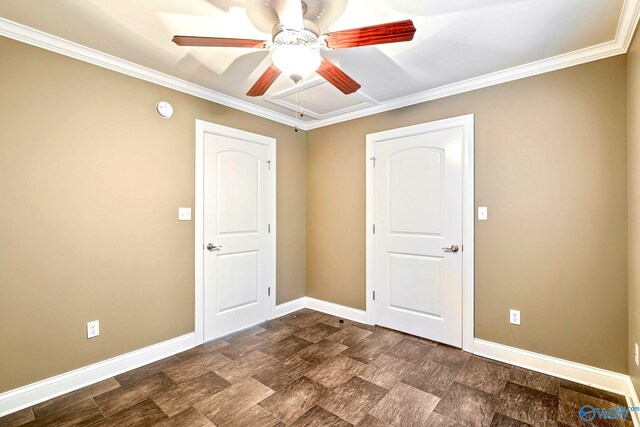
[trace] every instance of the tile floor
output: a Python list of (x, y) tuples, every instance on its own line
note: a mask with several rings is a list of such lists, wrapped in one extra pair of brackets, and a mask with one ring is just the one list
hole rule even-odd
[[(257, 427), (280, 426), (344, 426), (375, 427), (442, 426), (581, 426), (577, 409), (584, 404), (600, 407), (613, 407), (627, 404), (621, 396), (471, 355), (460, 350), (379, 327), (370, 327), (305, 309), (231, 336), (218, 340), (1, 418), (0, 426), (222, 426)], [(593, 425), (624, 425), (619, 421)]]

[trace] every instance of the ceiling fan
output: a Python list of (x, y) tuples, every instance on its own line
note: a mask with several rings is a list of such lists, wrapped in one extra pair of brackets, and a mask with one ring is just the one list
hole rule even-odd
[(323, 34), (316, 24), (304, 17), (307, 11), (306, 2), (298, 0), (272, 0), (280, 22), (273, 27), (271, 41), (233, 38), (187, 36), (175, 35), (172, 41), (180, 46), (217, 47), (229, 47), (259, 49), (272, 49), (272, 65), (264, 72), (247, 93), (248, 97), (262, 96), (283, 72), (296, 83), (315, 71), (344, 94), (350, 94), (357, 91), (361, 86), (334, 64), (320, 55), (320, 51), (408, 41), (413, 39), (416, 29), (411, 20), (407, 20)]

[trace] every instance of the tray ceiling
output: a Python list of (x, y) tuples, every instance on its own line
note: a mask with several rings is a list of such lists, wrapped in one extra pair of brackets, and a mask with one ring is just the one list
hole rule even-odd
[[(197, 90), (218, 93), (231, 105), (236, 98), (240, 108), (281, 121), (299, 121), (303, 128), (311, 128), (517, 78), (621, 53), (627, 46), (638, 17), (638, 0), (347, 0), (308, 0), (309, 10), (325, 32), (412, 18), (418, 31), (412, 42), (329, 51), (323, 53), (363, 86), (358, 93), (346, 96), (314, 74), (297, 85), (282, 75), (262, 98), (250, 98), (244, 95), (270, 63), (269, 52), (231, 48), (178, 47), (170, 41), (174, 34), (270, 39), (270, 29), (277, 19), (266, 6), (272, 0), (198, 0), (186, 1), (164, 0), (61, 0), (44, 2), (39, 0), (0, 1), (0, 30), (14, 22), (182, 80), (201, 87)], [(293, 111), (296, 102), (305, 106), (305, 117), (296, 117)], [(12, 37), (14, 29), (0, 33)]]

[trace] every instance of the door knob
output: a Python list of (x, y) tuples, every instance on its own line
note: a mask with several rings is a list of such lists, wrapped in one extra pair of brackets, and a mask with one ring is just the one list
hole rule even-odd
[(441, 248), (446, 252), (458, 252), (459, 248), (458, 246), (454, 244), (449, 247), (447, 247)]
[(222, 248), (222, 246), (216, 246), (211, 243), (209, 243), (208, 245), (207, 243), (206, 249), (211, 252), (218, 251), (220, 251)]

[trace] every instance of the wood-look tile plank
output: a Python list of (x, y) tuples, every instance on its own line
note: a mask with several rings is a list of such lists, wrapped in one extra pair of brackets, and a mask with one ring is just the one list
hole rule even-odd
[(334, 357), (348, 349), (348, 347), (331, 341), (323, 340), (302, 349), (296, 353), (296, 356), (312, 364), (320, 364)]
[(177, 388), (152, 396), (152, 399), (167, 415), (172, 416), (182, 412), (187, 409), (195, 403), (200, 401), (221, 391), (230, 386), (231, 384), (218, 375), (212, 372), (208, 372), (199, 377), (183, 383), (179, 384)]
[(216, 427), (213, 423), (192, 407), (189, 408), (154, 425), (154, 427)]
[(140, 380), (162, 371), (180, 362), (180, 360), (176, 357), (172, 356), (167, 358), (151, 363), (116, 376), (113, 378), (122, 386), (129, 386)]
[(334, 388), (348, 381), (351, 377), (359, 375), (365, 372), (367, 365), (344, 356), (340, 355), (317, 366), (310, 371), (306, 373), (307, 377), (319, 383), (328, 388)]
[(236, 418), (267, 397), (274, 393), (274, 391), (250, 377), (234, 384), (220, 392), (198, 402), (194, 406), (197, 410), (217, 425), (221, 425), (227, 420)]
[(429, 352), (433, 350), (435, 346), (406, 338), (404, 339), (392, 347), (386, 354), (413, 364), (418, 365), (426, 358)]
[(434, 411), (439, 414), (470, 427), (488, 427), (491, 423), (497, 407), (499, 403), (498, 397), (462, 384), (454, 382), (449, 388), (438, 404)]
[(581, 393), (560, 386), (559, 394), (558, 419), (561, 423), (574, 426), (623, 426), (627, 425), (632, 426), (630, 415), (626, 421), (610, 419), (606, 420), (597, 418), (590, 422), (582, 422), (579, 416), (579, 410), (584, 405), (589, 405), (595, 408), (616, 408), (620, 406), (618, 403), (605, 400), (589, 395)]
[(414, 370), (407, 375), (402, 381), (404, 383), (426, 392), (441, 398), (453, 383), (458, 373), (458, 371), (449, 367), (431, 362), (427, 363), (423, 363), (421, 367)]
[(293, 335), (295, 336), (290, 336), (282, 340), (264, 347), (260, 350), (266, 354), (276, 358), (287, 358), (313, 343)]
[(221, 338), (221, 339), (231, 344), (241, 341), (250, 336), (258, 334), (265, 331), (265, 328), (258, 326), (253, 326)]
[(233, 343), (218, 350), (219, 353), (233, 360), (272, 344), (268, 341), (256, 335), (251, 335)]
[(351, 427), (351, 424), (332, 413), (318, 406), (314, 406), (295, 421), (291, 426), (294, 427)]
[(371, 415), (380, 420), (396, 427), (403, 427), (426, 426), (427, 421), (429, 416), (440, 400), (435, 396), (399, 382), (393, 389), (391, 389), (387, 394), (370, 412)]
[(224, 420), (218, 427), (283, 427), (286, 425), (276, 418), (268, 411), (257, 405), (255, 405), (250, 408), (237, 415), (236, 417)]
[(129, 386), (121, 387), (94, 397), (95, 401), (105, 417), (107, 417), (145, 400), (151, 397), (177, 388), (177, 385), (163, 372), (159, 372), (141, 380)]
[(345, 351), (344, 355), (363, 363), (370, 364), (381, 355), (385, 353), (393, 347), (393, 343), (386, 342), (374, 333), (351, 346)]
[(586, 385), (575, 383), (566, 380), (558, 379), (559, 387), (574, 391), (578, 393), (584, 394), (606, 401), (615, 403), (619, 405), (625, 406), (627, 404), (624, 396), (614, 393), (592, 387)]
[(176, 364), (164, 369), (164, 373), (168, 375), (172, 380), (178, 383), (189, 381), (211, 371), (222, 370), (232, 363), (231, 359), (218, 353), (214, 352), (212, 353), (203, 353), (183, 360)]
[(499, 413), (495, 413), (491, 423), (490, 427), (530, 427), (530, 425), (526, 423), (516, 420), (505, 415)]
[(441, 344), (439, 344), (429, 351), (423, 363), (427, 361), (433, 362), (459, 370), (465, 365), (470, 358), (471, 354), (460, 349)]
[(314, 325), (297, 331), (296, 331), (294, 335), (307, 341), (314, 343), (316, 343), (339, 331), (339, 328), (322, 323), (318, 323)]
[(81, 402), (112, 390), (119, 388), (120, 384), (113, 378), (108, 379), (52, 399), (33, 406), (33, 411), (35, 418), (40, 418), (62, 410), (76, 403)]
[(339, 343), (348, 346), (352, 346), (372, 334), (372, 332), (357, 326), (348, 326), (333, 334), (326, 338), (327, 340)]
[(183, 361), (204, 354), (215, 352), (224, 347), (230, 345), (226, 341), (220, 340), (214, 340), (177, 354), (174, 356)]
[(283, 360), (279, 360), (260, 369), (251, 376), (273, 390), (277, 391), (292, 383), (301, 377), (307, 372), (313, 368), (313, 365), (295, 356), (292, 356)]
[(356, 427), (393, 427), (393, 426), (378, 419), (369, 414), (367, 414), (357, 425), (356, 423)]
[(430, 427), (464, 427), (463, 425), (457, 422), (435, 412), (432, 412), (427, 420), (427, 425)]
[(358, 377), (353, 377), (344, 384), (336, 388), (319, 402), (319, 405), (332, 413), (353, 424), (357, 424), (369, 411), (376, 404), (387, 394), (387, 390), (383, 388)]
[(498, 395), (503, 391), (510, 374), (510, 369), (475, 356), (472, 356), (469, 360), (459, 372), (456, 379), (457, 382), (476, 388), (491, 394)]
[(169, 417), (151, 400), (148, 399), (143, 401), (96, 422), (90, 425), (90, 427), (111, 427), (116, 426), (120, 427), (139, 426), (151, 426)]
[(285, 424), (289, 424), (318, 403), (328, 392), (326, 388), (320, 384), (306, 377), (302, 377), (293, 383), (266, 398), (259, 403), (260, 406), (268, 411)]
[(32, 427), (84, 426), (89, 425), (104, 418), (98, 407), (92, 399), (87, 400), (67, 406), (65, 409), (31, 421), (23, 425), (25, 426)]
[(536, 426), (544, 427), (557, 425), (559, 400), (557, 396), (546, 393), (517, 384), (508, 381), (500, 397), (500, 403), (497, 409), (498, 412), (520, 421)]
[(32, 409), (30, 407), (12, 413), (3, 417), (0, 417), (0, 427), (17, 427), (27, 423), (35, 419)]
[(293, 335), (301, 329), (293, 326), (286, 323), (280, 323), (270, 327), (266, 328), (266, 330), (256, 335), (270, 342), (277, 342), (290, 336)]
[(558, 396), (560, 380), (554, 377), (526, 369), (514, 366), (510, 369), (509, 376), (509, 381), (553, 395)]
[(383, 354), (371, 363), (367, 367), (359, 376), (364, 379), (384, 388), (390, 389), (405, 378), (411, 371), (418, 369), (415, 365), (386, 354)]
[(238, 382), (254, 374), (268, 366), (277, 362), (277, 359), (267, 355), (260, 351), (254, 351), (254, 352), (244, 355), (234, 360), (230, 363), (214, 371), (226, 380), (232, 383)]

